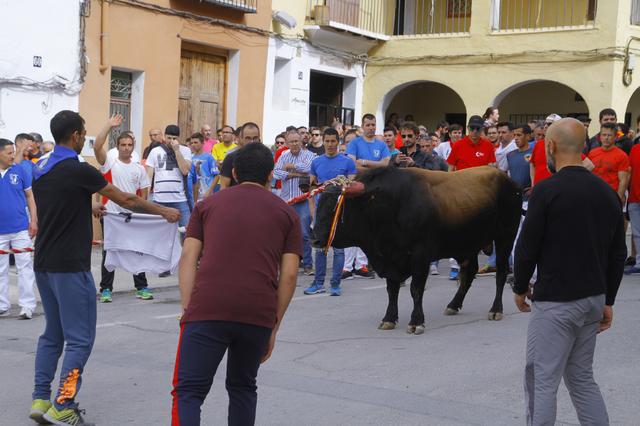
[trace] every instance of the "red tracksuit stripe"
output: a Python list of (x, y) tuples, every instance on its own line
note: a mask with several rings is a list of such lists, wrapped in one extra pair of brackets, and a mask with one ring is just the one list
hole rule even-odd
[(184, 324), (182, 324), (180, 328), (180, 332), (178, 345), (175, 364), (172, 384), (173, 386), (172, 395), (173, 399), (172, 408), (172, 426), (180, 426), (180, 421), (178, 411), (178, 400), (176, 387), (178, 383), (178, 371), (180, 362), (180, 358), (181, 346), (184, 328)]

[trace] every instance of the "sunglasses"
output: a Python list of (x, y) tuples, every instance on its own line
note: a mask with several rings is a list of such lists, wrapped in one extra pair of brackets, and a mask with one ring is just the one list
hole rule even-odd
[(312, 133), (312, 136), (320, 136), (320, 133)]
[(482, 127), (478, 126), (469, 126), (469, 130), (472, 131), (480, 131)]
[(412, 139), (416, 136), (412, 134), (403, 134), (400, 136), (404, 139)]
[(276, 141), (275, 144), (278, 145), (284, 145), (285, 142), (281, 141)]

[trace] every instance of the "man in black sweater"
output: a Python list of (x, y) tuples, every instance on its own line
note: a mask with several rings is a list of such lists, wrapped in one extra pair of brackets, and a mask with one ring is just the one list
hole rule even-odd
[[(585, 130), (580, 121), (567, 117), (550, 126), (546, 135), (546, 150), (550, 170), (558, 170), (555, 175), (535, 186), (515, 252), (515, 278), (514, 289), (516, 305), (521, 312), (532, 312), (528, 328), (525, 385), (527, 425), (555, 425), (556, 411), (556, 395), (560, 380), (564, 379), (581, 424), (608, 425), (608, 414), (600, 391), (593, 378), (592, 366), (597, 333), (610, 328), (613, 314), (612, 309), (622, 276), (626, 251), (622, 210), (616, 193), (602, 180), (583, 167), (580, 155), (584, 144)], [(537, 264), (538, 278), (531, 296), (529, 281)], [(533, 300), (531, 308), (525, 300), (527, 296)]]

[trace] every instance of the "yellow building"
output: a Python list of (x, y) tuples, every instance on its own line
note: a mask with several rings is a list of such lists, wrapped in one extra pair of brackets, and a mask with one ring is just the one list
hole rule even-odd
[[(149, 129), (156, 127), (163, 129), (168, 124), (179, 123), (183, 137), (199, 130), (201, 125), (208, 124), (214, 129), (226, 124), (234, 126), (247, 120), (261, 123), (263, 112), (264, 75), (271, 20), (271, 0), (89, 0), (91, 6), (85, 29), (86, 53), (89, 61), (86, 79), (79, 100), (79, 110), (87, 122), (87, 135), (95, 135), (112, 112), (121, 112), (126, 119), (119, 130), (132, 130), (139, 142), (136, 148), (139, 152), (149, 141), (147, 135)], [(88, 145), (85, 154), (92, 155)]]
[(333, 0), (311, 1), (322, 5), (309, 14), (308, 22), (316, 22), (375, 41), (375, 46), (368, 51), (362, 111), (376, 113), (380, 126), (392, 111), (401, 115), (412, 114), (416, 121), (431, 128), (444, 117), (451, 122), (464, 122), (468, 116), (483, 113), (488, 106), (496, 105), (500, 110), (501, 118), (519, 122), (543, 117), (550, 113), (566, 114), (585, 113), (594, 119), (590, 131), (596, 133), (599, 110), (611, 106), (617, 111), (619, 120), (634, 124), (640, 113), (640, 75), (634, 70), (636, 63), (635, 55), (640, 47), (640, 2), (636, 0)]

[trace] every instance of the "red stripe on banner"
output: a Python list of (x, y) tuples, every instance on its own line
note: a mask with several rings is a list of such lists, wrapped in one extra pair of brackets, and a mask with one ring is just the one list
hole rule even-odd
[(172, 384), (173, 388), (171, 393), (173, 398), (172, 407), (172, 426), (180, 426), (180, 422), (178, 412), (178, 403), (176, 387), (178, 383), (178, 371), (179, 367), (180, 359), (181, 346), (184, 328), (184, 324), (182, 324), (180, 328), (180, 332), (178, 345), (175, 364)]
[[(31, 247), (28, 247), (24, 248), (17, 249), (19, 248), (17, 248), (5, 250), (0, 249), (0, 255), (16, 254), (27, 253), (33, 252), (35, 250)], [(102, 245), (104, 241), (100, 240), (93, 240), (91, 245)]]

